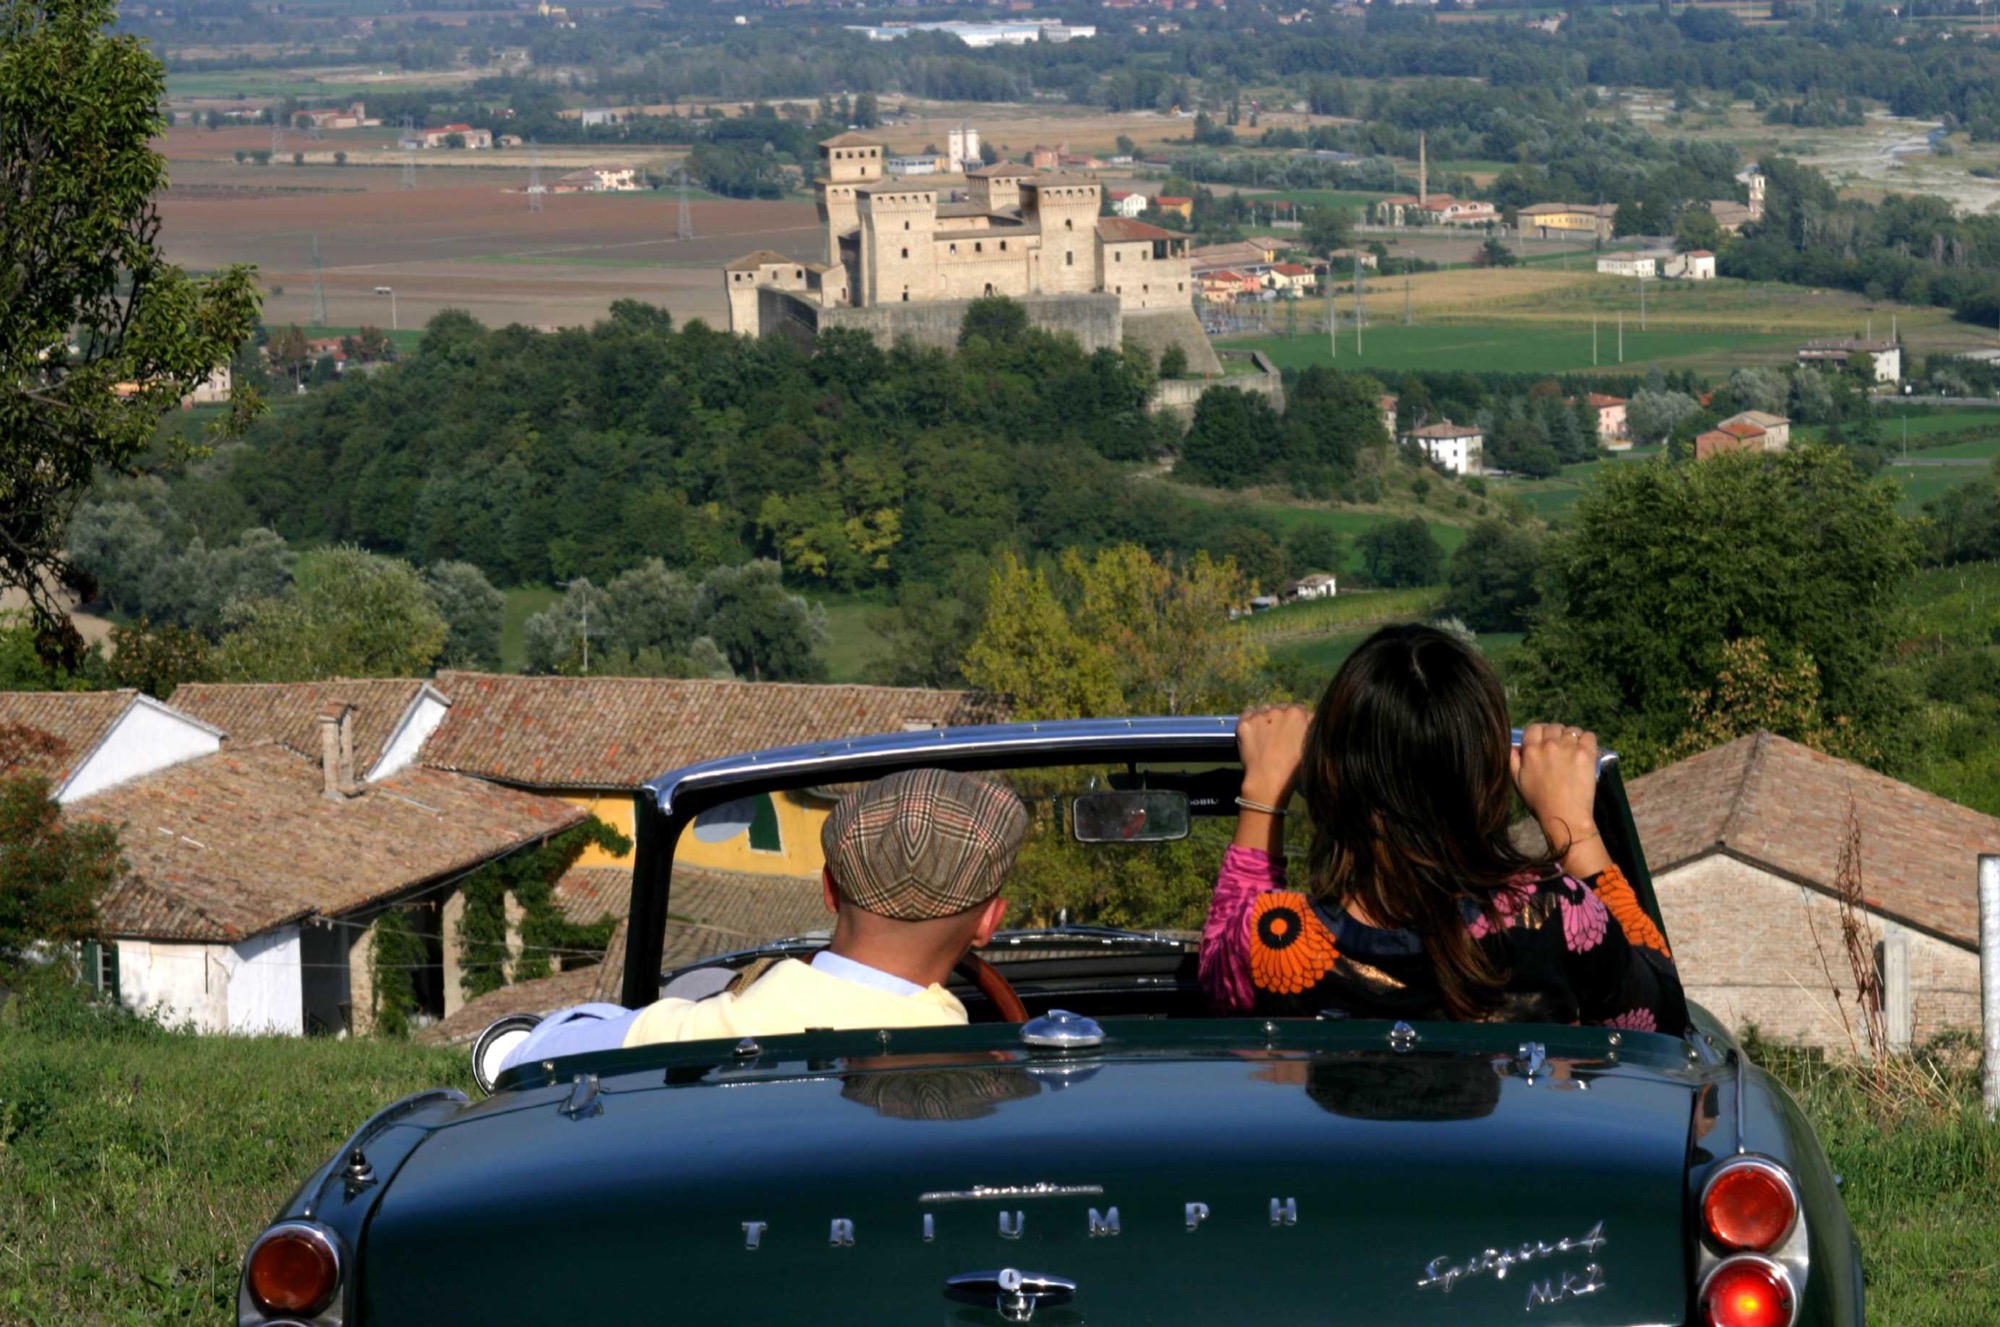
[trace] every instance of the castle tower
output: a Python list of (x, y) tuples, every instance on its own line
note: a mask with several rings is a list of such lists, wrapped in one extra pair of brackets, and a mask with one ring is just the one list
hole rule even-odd
[(990, 166), (975, 167), (966, 173), (968, 198), (987, 213), (1000, 213), (1016, 211), (1022, 207), (1021, 184), (1024, 179), (1032, 178), (1034, 173), (1018, 163), (1001, 162)]
[(937, 299), (937, 190), (920, 185), (878, 181), (854, 186), (860, 225), (860, 303), (864, 306), (905, 302), (925, 302)]
[(1764, 218), (1766, 195), (1766, 177), (1760, 168), (1754, 168), (1749, 172), (1747, 182), (1750, 218), (1754, 222), (1761, 222)]
[(1426, 135), (1420, 131), (1419, 141), (1418, 200), (1420, 209), (1428, 204), (1427, 177), (1427, 146)]
[(1022, 180), (1023, 218), (1040, 229), (1039, 273), (1031, 274), (1030, 289), (1033, 293), (1058, 294), (1089, 293), (1101, 287), (1095, 226), (1101, 203), (1101, 185), (1091, 177), (1054, 175)]
[(884, 175), (884, 144), (855, 133), (845, 133), (821, 142), (818, 146), (821, 166), (820, 177), (815, 183), (816, 202), (819, 219), (826, 238), (827, 251), (825, 261), (836, 264), (841, 261), (839, 236), (858, 227), (859, 221), (856, 200), (856, 187), (880, 180)]

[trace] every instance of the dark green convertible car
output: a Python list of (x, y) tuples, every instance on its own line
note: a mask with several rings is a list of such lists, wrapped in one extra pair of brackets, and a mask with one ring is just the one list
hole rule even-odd
[[(1197, 977), (1198, 938), (1184, 929), (1070, 924), (1002, 933), (956, 984), (972, 1024), (648, 1046), (493, 1068), (533, 1020), (494, 1029), (474, 1051), (486, 1098), (442, 1090), (414, 1095), (371, 1118), (302, 1186), (248, 1252), (238, 1303), (242, 1327), (480, 1323), (1333, 1324), (1348, 1327), (1527, 1322), (1589, 1327), (1859, 1327), (1863, 1319), (1859, 1250), (1823, 1152), (1789, 1096), (1703, 1011), (1677, 1035), (1564, 1025), (1374, 1022), (1331, 1009), (1306, 1019), (1210, 1018)], [(622, 1003), (637, 1008), (661, 994), (709, 992), (746, 965), (813, 950), (825, 936), (783, 937), (662, 970), (676, 922), (673, 858), (682, 835), (763, 793), (828, 788), (920, 765), (990, 772), (1020, 788), (1036, 817), (1022, 872), (1081, 871), (1093, 921), (1137, 915), (1113, 894), (1123, 885), (1198, 901), (1210, 882), (1238, 781), (1232, 718), (1179, 718), (964, 727), (762, 752), (668, 773), (643, 791)], [(1597, 824), (1645, 907), (1659, 914), (1614, 757), (1600, 767)]]

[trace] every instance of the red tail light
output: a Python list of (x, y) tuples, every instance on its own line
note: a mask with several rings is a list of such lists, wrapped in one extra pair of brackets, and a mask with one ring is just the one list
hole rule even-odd
[(1796, 1310), (1792, 1285), (1780, 1267), (1762, 1258), (1745, 1256), (1727, 1260), (1714, 1269), (1702, 1286), (1700, 1301), (1702, 1327), (1790, 1327)]
[(1710, 1178), (1703, 1194), (1701, 1208), (1704, 1227), (1711, 1241), (1724, 1252), (1773, 1250), (1790, 1234), (1798, 1214), (1798, 1196), (1790, 1178), (1778, 1165), (1759, 1159), (1747, 1158), (1727, 1163)]
[(252, 1298), (265, 1312), (313, 1316), (330, 1303), (338, 1287), (340, 1270), (339, 1256), (328, 1236), (317, 1228), (303, 1224), (287, 1224), (272, 1228), (253, 1246), (246, 1263), (246, 1284)]

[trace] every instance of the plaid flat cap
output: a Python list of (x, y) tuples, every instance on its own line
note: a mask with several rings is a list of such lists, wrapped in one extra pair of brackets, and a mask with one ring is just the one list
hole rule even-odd
[(916, 921), (945, 917), (981, 905), (998, 893), (1019, 852), (1029, 823), (1025, 807), (1012, 791), (964, 774), (933, 768), (890, 774), (842, 798), (822, 829), (822, 844), (828, 868), (843, 897), (864, 910), (897, 920)]

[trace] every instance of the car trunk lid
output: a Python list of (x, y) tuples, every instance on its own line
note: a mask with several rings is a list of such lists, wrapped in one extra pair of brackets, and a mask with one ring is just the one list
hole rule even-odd
[(552, 1318), (585, 1310), (594, 1320), (1003, 1321), (998, 1308), (947, 1297), (951, 1278), (1014, 1269), (1075, 1282), (1070, 1303), (1041, 1302), (1039, 1321), (1170, 1324), (1253, 1316), (1261, 1322), (1447, 1323), (1525, 1316), (1579, 1326), (1683, 1322), (1688, 1308), (1684, 1171), (1694, 1078), (1605, 1055), (1530, 1057), (1495, 1051), (1125, 1051), (1094, 1058), (1038, 1058), (997, 1049), (735, 1066), (607, 1074), (593, 1100), (562, 1086), (501, 1093), (430, 1136), (396, 1175), (366, 1233), (362, 1289), (365, 1325)]

